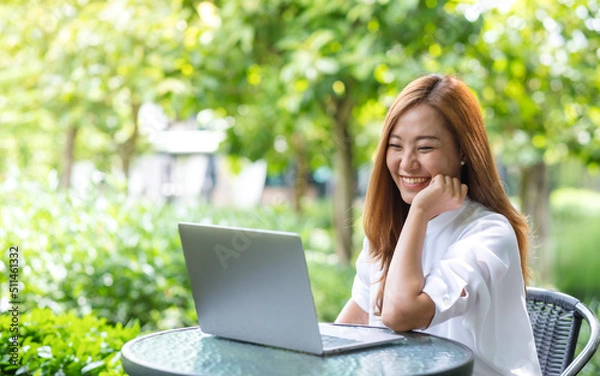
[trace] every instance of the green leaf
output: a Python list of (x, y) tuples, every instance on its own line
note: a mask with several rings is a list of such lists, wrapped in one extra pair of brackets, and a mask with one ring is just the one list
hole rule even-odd
[(49, 359), (50, 359), (53, 357), (52, 352), (52, 348), (49, 346), (42, 346), (37, 349), (37, 353), (40, 358)]
[(88, 364), (84, 367), (81, 369), (81, 373), (84, 374), (100, 368), (106, 365), (104, 361), (97, 361)]

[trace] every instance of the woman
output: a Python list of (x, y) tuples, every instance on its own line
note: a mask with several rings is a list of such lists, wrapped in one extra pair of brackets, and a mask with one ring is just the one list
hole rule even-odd
[(418, 330), (456, 340), (470, 347), (475, 353), (475, 375), (541, 375), (525, 303), (525, 282), (527, 278), (527, 247), (528, 227), (525, 219), (512, 205), (502, 187), (489, 146), (478, 102), (467, 86), (457, 78), (433, 74), (419, 78), (408, 85), (398, 96), (388, 112), (375, 160), (366, 199), (364, 215), (365, 242), (356, 264), (357, 273), (352, 290), (352, 296), (337, 318), (337, 322), (384, 325), (396, 331)]

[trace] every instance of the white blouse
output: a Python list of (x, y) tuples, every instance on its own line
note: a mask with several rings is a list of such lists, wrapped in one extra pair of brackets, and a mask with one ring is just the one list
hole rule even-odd
[[(422, 262), (425, 284), (423, 291), (429, 295), (435, 304), (436, 310), (430, 326), (421, 331), (459, 341), (472, 349), (475, 355), (474, 375), (484, 376), (497, 375), (541, 375), (533, 335), (525, 305), (525, 292), (517, 240), (513, 228), (503, 215), (493, 212), (478, 203), (467, 198), (461, 208), (441, 214), (428, 223), (422, 256)], [(357, 271), (352, 290), (352, 298), (369, 316), (370, 325), (383, 326), (379, 317), (374, 314), (375, 298), (379, 289), (380, 267), (369, 255), (369, 243), (366, 238), (356, 264)], [(460, 296), (464, 289), (466, 296)]]

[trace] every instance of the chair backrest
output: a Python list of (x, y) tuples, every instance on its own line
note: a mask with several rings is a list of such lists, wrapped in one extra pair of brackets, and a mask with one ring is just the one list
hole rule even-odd
[[(600, 343), (600, 325), (596, 316), (589, 308), (575, 298), (563, 293), (532, 287), (527, 287), (527, 308), (534, 335), (541, 368), (543, 376), (567, 376), (576, 375), (585, 365), (596, 351)], [(575, 359), (574, 357), (578, 338), (583, 318), (590, 327), (590, 336), (587, 343)]]

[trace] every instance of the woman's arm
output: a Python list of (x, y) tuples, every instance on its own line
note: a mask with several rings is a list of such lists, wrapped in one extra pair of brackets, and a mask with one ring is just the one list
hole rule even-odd
[(435, 304), (429, 296), (422, 291), (425, 281), (421, 265), (423, 247), (428, 221), (443, 212), (459, 208), (464, 201), (467, 191), (466, 185), (460, 183), (459, 179), (448, 176), (437, 175), (432, 181), (431, 185), (417, 194), (413, 201), (396, 246), (388, 272), (385, 286), (381, 318), (383, 324), (395, 331), (403, 331), (424, 328), (430, 324), (435, 312)]
[(334, 322), (338, 323), (365, 324), (365, 325), (369, 323), (368, 313), (366, 312), (351, 298), (348, 301)]
[(422, 270), (422, 251), (428, 219), (421, 211), (413, 207), (410, 210), (399, 239), (388, 271), (384, 293), (381, 318), (384, 325), (396, 331), (405, 331), (428, 326), (435, 312), (435, 305), (428, 295), (422, 292), (425, 280)]

